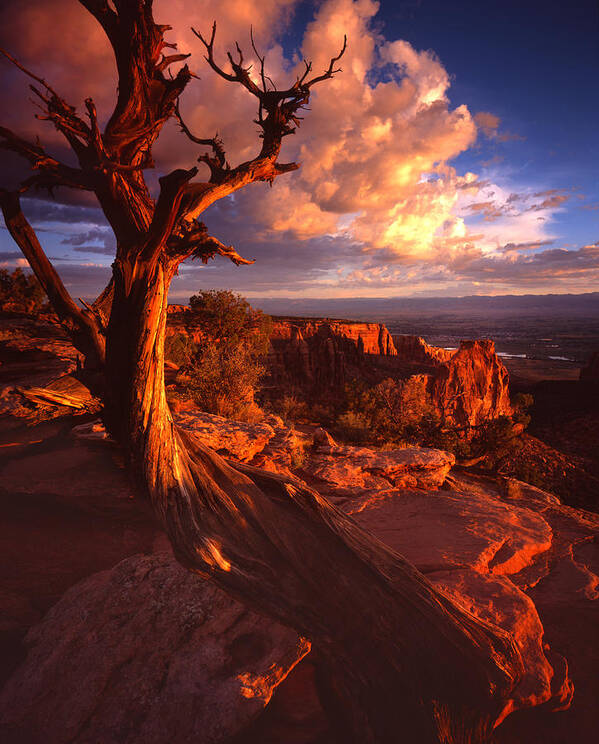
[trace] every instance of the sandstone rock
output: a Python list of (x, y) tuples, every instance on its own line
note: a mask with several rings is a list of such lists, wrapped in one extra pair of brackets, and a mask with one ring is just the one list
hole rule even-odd
[(447, 362), (452, 356), (454, 352), (442, 348), (431, 346), (422, 338), (418, 336), (408, 335), (394, 335), (393, 340), (397, 351), (398, 361), (412, 365), (435, 367), (441, 363)]
[(275, 687), (310, 647), (292, 631), (251, 613), (210, 584), (180, 567), (168, 553), (150, 556), (135, 555), (106, 572), (95, 574), (70, 589), (28, 636), (29, 654), (0, 694), (0, 739), (7, 744), (98, 744), (182, 744), (193, 740), (207, 744), (225, 741), (244, 728), (268, 702)]
[(275, 434), (274, 428), (265, 423), (256, 423), (250, 424), (194, 410), (173, 413), (173, 418), (176, 424), (206, 445), (226, 456), (231, 456), (242, 461), (249, 461), (257, 454), (262, 451), (267, 443)]
[(441, 414), (446, 423), (460, 427), (469, 426), (477, 426), (488, 420), (497, 418), (504, 415), (509, 416), (513, 413), (509, 396), (509, 376), (505, 367), (496, 354), (493, 341), (487, 340), (462, 341), (459, 350), (445, 363), (438, 366), (430, 379), (429, 390), (433, 404)]
[(382, 358), (393, 357), (397, 354), (392, 339), (384, 324), (366, 323), (325, 319), (293, 318), (274, 318), (268, 367), (272, 383), (281, 388), (297, 386), (311, 393), (328, 389), (338, 392), (343, 389), (347, 381), (356, 375), (360, 369), (367, 369)]
[(323, 446), (333, 447), (337, 446), (337, 444), (333, 437), (323, 428), (319, 427), (314, 433), (313, 438), (313, 446), (316, 448)]
[(423, 571), (469, 568), (483, 574), (506, 575), (515, 574), (551, 547), (552, 535), (551, 528), (542, 516), (529, 509), (503, 503), (500, 499), (476, 494), (465, 490), (460, 492), (443, 490), (424, 492), (390, 489), (385, 492), (377, 492), (346, 502), (345, 508), (362, 526), (371, 531)]
[(421, 492), (400, 490), (373, 493), (357, 500), (346, 500), (344, 507), (360, 524), (419, 568), (433, 583), (469, 611), (509, 632), (520, 648), (526, 669), (517, 694), (522, 705), (536, 706), (548, 702), (557, 709), (568, 705), (573, 694), (567, 665), (559, 655), (551, 656), (552, 665), (548, 660), (543, 626), (534, 603), (515, 583), (517, 577), (538, 563), (543, 564), (553, 545), (553, 531), (544, 516), (524, 506), (504, 502), (492, 491), (486, 491), (481, 484), (478, 490)]
[[(554, 671), (545, 655), (543, 647), (543, 627), (533, 601), (506, 577), (485, 575), (469, 569), (433, 573), (428, 577), (435, 586), (447, 594), (458, 604), (476, 616), (510, 633), (518, 645), (525, 663), (525, 673), (518, 689), (518, 697), (523, 705), (535, 706), (546, 702), (555, 695), (559, 700), (558, 705), (563, 705), (562, 688), (566, 697), (572, 697), (566, 670), (552, 687)], [(504, 716), (512, 711), (504, 711)]]
[(308, 472), (331, 486), (344, 489), (387, 489), (391, 486), (398, 487), (435, 488), (441, 485), (455, 461), (454, 455), (440, 450), (414, 447), (381, 451), (358, 447), (324, 444), (316, 447), (314, 453), (303, 467)]
[(431, 346), (418, 336), (396, 336), (392, 339), (384, 325), (319, 319), (291, 318), (277, 318), (273, 330), (269, 360), (271, 383), (276, 387), (287, 389), (294, 385), (310, 395), (329, 390), (335, 396), (350, 379), (361, 379), (373, 384), (387, 378), (402, 379), (419, 377), (441, 419), (448, 425), (463, 428), (480, 425), (488, 420), (513, 414), (509, 397), (509, 378), (506, 368), (496, 354), (493, 341), (462, 341), (458, 350), (454, 352)]
[(383, 324), (321, 318), (316, 319), (295, 317), (273, 317), (274, 324), (272, 336), (274, 340), (281, 339), (290, 340), (299, 332), (302, 338), (307, 339), (321, 335), (325, 338), (335, 336), (352, 341), (357, 349), (363, 354), (388, 355), (393, 356), (397, 354), (392, 338), (387, 329)]

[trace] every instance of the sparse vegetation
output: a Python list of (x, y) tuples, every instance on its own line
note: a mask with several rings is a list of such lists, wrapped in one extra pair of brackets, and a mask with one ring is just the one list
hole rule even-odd
[(243, 297), (228, 290), (203, 290), (190, 298), (192, 313), (191, 323), (194, 332), (195, 342), (186, 334), (174, 334), (167, 339), (165, 354), (168, 359), (181, 367), (180, 381), (185, 392), (203, 411), (246, 421), (253, 421), (261, 417), (262, 413), (254, 399), (259, 382), (265, 371), (263, 360), (268, 350), (271, 327), (270, 318), (258, 310), (253, 309)]
[(346, 410), (341, 413), (337, 420), (337, 433), (341, 436), (357, 442), (381, 445), (386, 444), (402, 444), (420, 442), (430, 437), (432, 433), (440, 424), (428, 395), (424, 378), (413, 377), (405, 380), (386, 379), (373, 387), (354, 384), (346, 388)]
[(40, 312), (47, 303), (47, 297), (39, 282), (33, 273), (25, 272), (20, 268), (16, 268), (11, 272), (6, 269), (0, 269), (0, 310), (26, 313), (30, 314)]

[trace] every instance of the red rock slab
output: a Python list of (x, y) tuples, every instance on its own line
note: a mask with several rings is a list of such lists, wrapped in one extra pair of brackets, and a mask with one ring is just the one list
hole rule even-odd
[(317, 448), (314, 454), (304, 467), (310, 474), (339, 488), (386, 489), (390, 486), (408, 488), (437, 488), (443, 483), (449, 471), (455, 462), (454, 456), (450, 453), (437, 449), (412, 447), (389, 450), (377, 450), (361, 447), (324, 445)]
[(275, 434), (273, 428), (265, 423), (256, 423), (250, 424), (198, 411), (173, 414), (176, 424), (199, 439), (203, 443), (215, 450), (244, 462), (249, 461), (257, 454), (263, 450), (265, 446)]
[(384, 492), (374, 492), (360, 499), (346, 501), (345, 508), (361, 525), (422, 570), (438, 570), (448, 568), (471, 568), (481, 573), (510, 574), (518, 572), (551, 547), (552, 531), (543, 517), (526, 508), (504, 503), (493, 496), (485, 497), (465, 491), (419, 491), (390, 489)]
[(159, 744), (195, 741), (210, 744), (226, 741), (245, 727), (267, 704), (275, 687), (309, 650), (310, 644), (288, 629), (257, 616), (213, 586), (179, 566), (170, 553), (131, 556), (110, 570), (92, 575), (70, 589), (28, 635), (29, 655), (0, 693), (0, 739), (7, 744), (99, 744)]
[[(547, 702), (551, 697), (556, 697), (562, 702), (561, 691), (563, 687), (569, 696), (567, 674), (554, 682), (554, 671), (545, 655), (543, 647), (543, 628), (533, 601), (506, 577), (486, 575), (467, 569), (453, 571), (437, 572), (428, 577), (435, 586), (445, 592), (458, 604), (476, 616), (508, 632), (517, 644), (525, 661), (524, 675), (516, 694), (519, 707), (534, 706)], [(504, 716), (512, 711), (506, 710)]]

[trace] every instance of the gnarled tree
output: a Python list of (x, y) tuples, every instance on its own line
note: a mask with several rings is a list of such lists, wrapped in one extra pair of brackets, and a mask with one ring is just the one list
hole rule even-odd
[[(3, 192), (1, 201), (6, 223), (91, 369), (101, 375), (106, 427), (121, 446), (140, 490), (151, 502), (171, 541), (178, 561), (258, 611), (296, 629), (313, 643), (323, 704), (348, 742), (487, 742), (495, 723), (520, 702), (521, 658), (511, 638), (455, 606), (407, 562), (363, 530), (314, 491), (277, 476), (247, 467), (234, 467), (175, 427), (166, 401), (163, 366), (168, 287), (182, 260), (223, 255), (240, 264), (245, 260), (210, 234), (198, 219), (209, 205), (250, 183), (272, 180), (299, 167), (278, 162), (283, 138), (296, 130), (299, 110), (308, 103), (312, 87), (335, 76), (346, 43), (321, 75), (312, 76), (311, 64), (289, 88), (277, 90), (266, 75), (261, 57), (257, 83), (245, 66), (239, 45), (223, 68), (214, 56), (215, 25), (209, 38), (196, 33), (211, 69), (231, 84), (243, 86), (257, 100), (262, 142), (256, 158), (230, 168), (221, 140), (194, 137), (181, 117), (177, 101), (192, 77), (187, 65), (167, 77), (168, 68), (188, 55), (164, 55), (166, 26), (154, 23), (151, 0), (79, 0), (103, 27), (114, 52), (118, 73), (118, 98), (110, 119), (101, 132), (93, 101), (87, 98), (83, 117), (47, 83), (26, 69), (47, 118), (65, 138), (77, 158), (77, 168), (58, 161), (41, 146), (0, 127), (0, 144), (30, 160), (34, 173), (17, 192)], [(69, 295), (20, 208), (19, 195), (29, 189), (60, 187), (93, 191), (117, 239), (111, 284), (93, 305), (80, 308)], [(183, 134), (209, 150), (198, 158), (210, 168), (209, 180), (197, 181), (198, 168), (174, 171), (161, 177), (158, 199), (152, 199), (143, 171), (152, 166), (152, 146), (169, 117), (177, 117)]]

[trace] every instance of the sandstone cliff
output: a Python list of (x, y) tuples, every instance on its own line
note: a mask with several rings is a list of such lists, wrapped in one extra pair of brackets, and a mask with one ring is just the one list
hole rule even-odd
[(268, 365), (272, 383), (278, 387), (298, 387), (311, 394), (318, 394), (327, 390), (342, 391), (347, 382), (357, 377), (369, 377), (390, 358), (395, 358), (397, 354), (392, 338), (385, 326), (377, 323), (363, 323), (339, 320), (275, 317)]
[(439, 364), (429, 379), (429, 389), (432, 401), (448, 425), (463, 426), (478, 426), (487, 420), (513, 414), (509, 394), (509, 376), (507, 370), (495, 352), (494, 342), (490, 340), (477, 340), (475, 341), (462, 341), (459, 350), (446, 362)]
[(399, 360), (407, 364), (420, 365), (436, 366), (441, 363), (447, 362), (452, 356), (454, 352), (442, 348), (431, 346), (422, 338), (418, 336), (404, 335), (394, 335), (393, 339), (397, 352)]
[(387, 377), (402, 379), (418, 377), (441, 418), (447, 425), (461, 427), (478, 426), (486, 420), (512, 414), (509, 396), (509, 378), (507, 370), (495, 352), (494, 344), (491, 340), (462, 341), (458, 350), (454, 352), (431, 346), (418, 336), (391, 336), (384, 325), (324, 319), (276, 318), (271, 343), (272, 347), (269, 359), (270, 383), (280, 389), (296, 388), (316, 399), (339, 394), (347, 382), (358, 378), (374, 385)]

